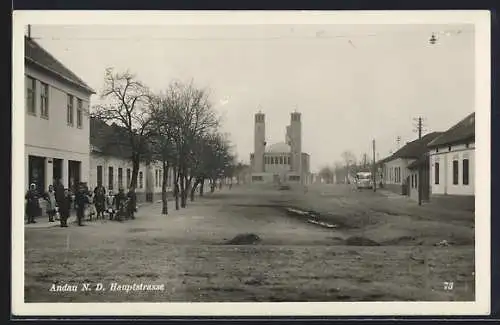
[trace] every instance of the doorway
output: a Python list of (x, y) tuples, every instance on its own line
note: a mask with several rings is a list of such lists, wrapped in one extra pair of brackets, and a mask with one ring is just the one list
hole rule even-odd
[(77, 187), (81, 181), (81, 176), (80, 178), (81, 172), (81, 162), (79, 161), (75, 161), (69, 160), (68, 163), (68, 176), (69, 174), (68, 181), (68, 187), (71, 191), (75, 192), (77, 188)]
[(59, 180), (62, 180), (63, 176), (62, 174), (63, 160), (54, 158), (53, 161), (53, 184), (57, 184)]
[(28, 186), (33, 183), (37, 185), (37, 190), (41, 193), (43, 193), (45, 186), (45, 157), (33, 156), (30, 155), (28, 158), (29, 181)]

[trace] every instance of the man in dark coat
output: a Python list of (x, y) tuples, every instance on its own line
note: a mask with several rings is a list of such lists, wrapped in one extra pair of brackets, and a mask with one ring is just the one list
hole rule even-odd
[(98, 220), (100, 215), (102, 219), (103, 218), (104, 218), (105, 205), (106, 197), (106, 193), (105, 189), (102, 185), (98, 185), (94, 190), (94, 201), (97, 213), (97, 218)]
[(134, 213), (136, 212), (136, 207), (137, 199), (134, 187), (131, 187), (127, 195), (128, 198), (127, 209), (128, 216), (132, 219), (135, 219)]
[(78, 224), (79, 226), (83, 226), (83, 222), (85, 210), (85, 204), (89, 203), (89, 201), (87, 195), (88, 191), (87, 193), (85, 186), (82, 184), (80, 184), (79, 188), (76, 194), (75, 199), (76, 206), (77, 212), (77, 216)]
[(26, 213), (28, 217), (28, 221), (27, 222), (28, 224), (32, 223), (36, 223), (35, 218), (35, 217), (39, 215), (40, 211), (39, 200), (39, 195), (36, 188), (36, 184), (32, 183), (30, 187), (25, 196), (26, 201), (27, 199), (26, 206)]
[(63, 203), (65, 196), (65, 189), (62, 182), (62, 179), (58, 179), (54, 187), (55, 193), (55, 197), (57, 206), (59, 206)]
[(67, 225), (67, 221), (69, 217), (72, 201), (71, 193), (70, 195), (68, 188), (64, 190), (63, 198), (61, 201), (59, 207), (58, 205), (60, 215), (60, 219), (61, 227), (68, 227)]
[(124, 208), (127, 197), (125, 196), (124, 189), (122, 188), (120, 188), (118, 193), (115, 197), (114, 199), (115, 201), (116, 217), (115, 215), (116, 220), (121, 221), (124, 213), (125, 213), (125, 209)]

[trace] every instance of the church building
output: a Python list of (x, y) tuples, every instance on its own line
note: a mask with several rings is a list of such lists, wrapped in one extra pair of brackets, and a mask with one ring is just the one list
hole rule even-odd
[(285, 141), (267, 145), (265, 131), (266, 126), (264, 113), (260, 112), (255, 115), (254, 142), (254, 152), (250, 155), (250, 159), (252, 172), (252, 183), (299, 184), (308, 184), (310, 179), (310, 172), (309, 164), (310, 158), (309, 154), (302, 152), (302, 137), (301, 114), (297, 112), (291, 113), (291, 118), (290, 125), (286, 127), (286, 136)]

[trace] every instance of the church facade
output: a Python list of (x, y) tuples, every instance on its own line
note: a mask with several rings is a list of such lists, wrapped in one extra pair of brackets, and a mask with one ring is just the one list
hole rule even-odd
[(302, 152), (302, 135), (301, 114), (297, 112), (291, 113), (290, 125), (286, 129), (286, 136), (285, 141), (267, 145), (265, 132), (266, 126), (264, 113), (259, 112), (255, 115), (254, 138), (254, 152), (250, 154), (250, 158), (252, 173), (252, 183), (299, 184), (306, 184), (310, 183), (310, 171), (309, 164), (310, 158), (309, 154)]

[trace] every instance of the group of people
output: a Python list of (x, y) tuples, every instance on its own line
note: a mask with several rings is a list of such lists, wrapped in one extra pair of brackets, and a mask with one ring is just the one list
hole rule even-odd
[(67, 227), (67, 221), (71, 213), (72, 206), (76, 211), (77, 222), (79, 226), (83, 226), (83, 222), (86, 214), (91, 221), (94, 214), (97, 218), (105, 219), (106, 215), (112, 220), (122, 221), (124, 219), (135, 219), (135, 213), (137, 210), (137, 202), (135, 190), (132, 186), (126, 195), (122, 187), (115, 196), (111, 190), (106, 196), (106, 189), (100, 184), (91, 192), (88, 188), (85, 183), (80, 183), (77, 189), (72, 193), (62, 185), (62, 181), (60, 180), (54, 185), (49, 185), (48, 192), (42, 193), (37, 189), (36, 184), (32, 183), (25, 196), (26, 202), (26, 214), (28, 219), (27, 224), (36, 223), (35, 218), (42, 215), (42, 210), (40, 204), (40, 199), (46, 200), (46, 212), (50, 222), (54, 222), (58, 214), (61, 227)]

